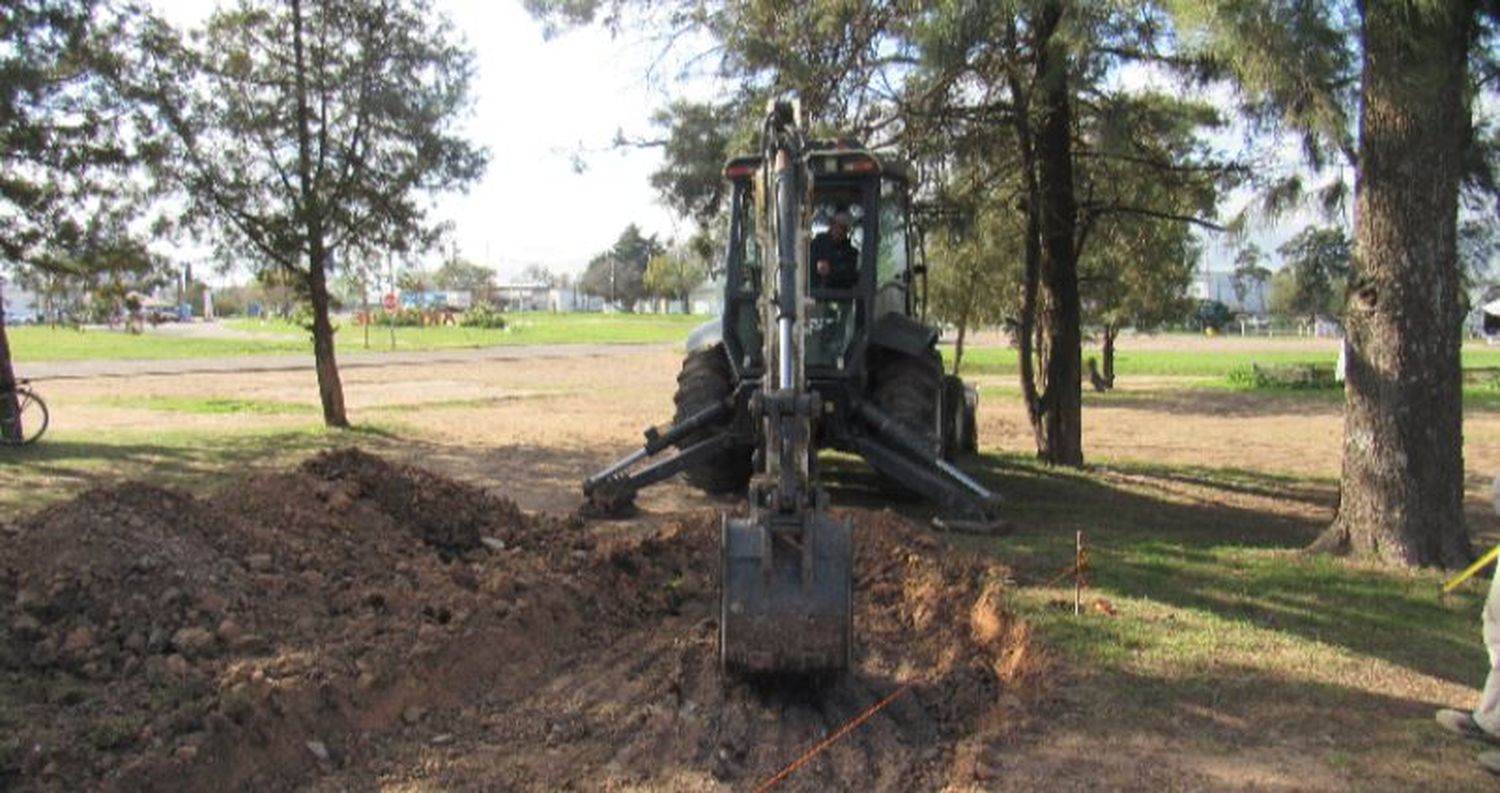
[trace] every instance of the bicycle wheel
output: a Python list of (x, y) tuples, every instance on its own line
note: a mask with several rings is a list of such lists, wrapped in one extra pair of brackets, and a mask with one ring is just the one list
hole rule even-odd
[[(0, 436), (0, 444), (16, 446), (33, 443), (44, 433), (48, 425), (49, 417), (48, 409), (42, 399), (25, 387), (16, 389), (14, 396), (18, 410), (14, 416), (5, 416), (9, 409), (0, 405)], [(0, 399), (6, 399), (5, 395), (0, 395)]]

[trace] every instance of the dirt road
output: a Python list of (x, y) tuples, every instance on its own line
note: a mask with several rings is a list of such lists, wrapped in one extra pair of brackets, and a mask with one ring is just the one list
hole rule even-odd
[[(496, 486), (527, 509), (571, 510), (580, 479), (637, 445), (644, 427), (668, 419), (680, 354), (672, 347), (589, 347), (521, 347), (357, 359), (345, 364), (345, 396), (353, 420), (409, 425), (398, 454), (466, 480)], [(1086, 397), (1084, 447), (1091, 462), (1129, 461), (1239, 469), (1326, 478), (1338, 477), (1342, 422), (1341, 403), (1210, 390), (1182, 391), (1163, 378), (1138, 378), (1125, 371), (1114, 394)], [(141, 429), (164, 423), (183, 430), (227, 430), (303, 426), (314, 420), (305, 415), (163, 413), (150, 408), (150, 400), (167, 397), (241, 400), (316, 406), (316, 383), (310, 367), (250, 358), (219, 362), (123, 363), (97, 369), (99, 376), (44, 382), (56, 433)], [(1011, 377), (981, 377), (980, 440), (984, 448), (1026, 453), (1032, 436)], [(1500, 414), (1480, 413), (1466, 417), (1464, 451), (1475, 518), (1483, 529), (1489, 526), (1484, 489), (1500, 466)], [(704, 504), (701, 497), (671, 483), (642, 499), (651, 510)], [(1241, 342), (1273, 349), (1329, 348), (1327, 340), (1266, 339)], [(1213, 343), (1172, 337), (1133, 343), (1182, 346)], [(59, 363), (52, 371), (59, 376), (87, 375), (90, 367)], [(178, 367), (215, 370), (182, 374)]]

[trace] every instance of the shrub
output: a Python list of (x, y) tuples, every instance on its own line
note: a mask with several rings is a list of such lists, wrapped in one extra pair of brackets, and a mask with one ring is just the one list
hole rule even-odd
[(471, 308), (464, 313), (460, 322), (463, 327), (469, 327), (493, 329), (504, 329), (507, 325), (506, 320), (501, 313), (486, 305), (480, 304)]
[(1252, 364), (1235, 367), (1228, 372), (1227, 378), (1230, 385), (1243, 390), (1279, 389), (1303, 390), (1330, 389), (1343, 387), (1334, 379), (1334, 366), (1319, 364), (1296, 364), (1263, 366)]
[(415, 308), (401, 307), (390, 317), (386, 318), (385, 322), (389, 324), (393, 324), (399, 327), (420, 327), (424, 325), (424, 312)]

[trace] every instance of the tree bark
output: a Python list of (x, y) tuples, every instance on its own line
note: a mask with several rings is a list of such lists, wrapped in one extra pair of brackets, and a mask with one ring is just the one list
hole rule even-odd
[(1469, 3), (1430, 4), (1386, 2), (1363, 4), (1364, 64), (1355, 212), (1355, 251), (1347, 305), (1348, 343), (1345, 424), (1338, 516), (1312, 548), (1378, 559), (1390, 564), (1460, 566), (1472, 557), (1463, 511), (1460, 272), (1455, 249), (1458, 192), (1470, 115), (1466, 93), (1466, 69), (1474, 7)]
[(8, 431), (12, 434), (9, 440), (19, 441), (24, 428), (14, 421), (20, 410), (19, 402), (15, 390), (16, 385), (8, 339), (4, 323), (4, 314), (3, 303), (0, 303), (0, 417), (6, 420), (0, 427), (0, 431)]
[(957, 333), (955, 341), (952, 371), (953, 376), (959, 376), (964, 353), (968, 328), (975, 303), (975, 287), (978, 280), (978, 267), (970, 267), (966, 293), (964, 297), (957, 323)]
[(1039, 356), (1034, 342), (1036, 338), (1041, 266), (1040, 225), (1039, 217), (1040, 193), (1037, 182), (1034, 140), (1030, 124), (1028, 95), (1017, 75), (1012, 72), (1009, 77), (1011, 95), (1015, 98), (1014, 127), (1022, 164), (1021, 173), (1024, 181), (1026, 230), (1024, 244), (1024, 265), (1021, 306), (1014, 331), (1018, 354), (1018, 375), (1029, 422), (1033, 432), (1038, 457), (1043, 457), (1046, 446), (1035, 365)]
[(1107, 388), (1113, 388), (1115, 377), (1115, 343), (1120, 328), (1112, 324), (1106, 324), (1103, 329), (1103, 338), (1101, 355), (1103, 362), (1103, 368), (1102, 377)]
[(1045, 299), (1041, 320), (1047, 336), (1046, 385), (1040, 404), (1044, 442), (1041, 458), (1053, 465), (1083, 466), (1081, 419), (1082, 394), (1081, 307), (1078, 287), (1076, 235), (1077, 211), (1073, 182), (1071, 102), (1066, 45), (1055, 32), (1062, 12), (1060, 4), (1051, 2), (1043, 11), (1038, 29), (1047, 33), (1038, 49), (1037, 70), (1040, 84), (1041, 112), (1037, 146), (1037, 169), (1040, 198), (1041, 267)]
[(335, 353), (334, 333), (329, 316), (329, 298), (325, 273), (326, 250), (319, 230), (312, 238), (312, 253), (309, 263), (308, 283), (313, 322), (312, 330), (316, 373), (326, 427), (349, 428)]
[(967, 307), (961, 316), (958, 324), (955, 342), (954, 355), (952, 374), (957, 377), (960, 373), (962, 360), (964, 353), (968, 322), (967, 315)]

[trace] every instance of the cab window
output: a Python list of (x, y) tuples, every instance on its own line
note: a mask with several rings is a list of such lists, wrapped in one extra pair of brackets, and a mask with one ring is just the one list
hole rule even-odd
[(877, 256), (877, 286), (898, 281), (904, 286), (908, 267), (907, 238), (907, 215), (904, 192), (899, 185), (889, 180), (882, 180), (881, 187), (879, 225), (881, 231)]
[(743, 293), (753, 294), (759, 292), (761, 285), (761, 256), (756, 225), (756, 204), (752, 190), (747, 185), (737, 193), (738, 224), (737, 235), (734, 244), (738, 246), (737, 252), (741, 263), (738, 288)]

